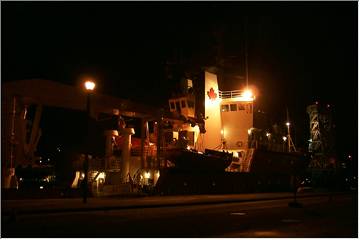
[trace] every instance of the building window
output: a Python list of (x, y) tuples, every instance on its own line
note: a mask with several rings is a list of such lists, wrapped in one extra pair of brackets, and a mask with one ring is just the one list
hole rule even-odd
[(238, 106), (239, 112), (241, 110), (245, 110), (245, 108), (244, 104), (238, 104)]
[(227, 103), (226, 105), (222, 105), (221, 107), (221, 111), (224, 112), (228, 112), (229, 110), (229, 106)]
[(185, 100), (182, 100), (181, 103), (181, 107), (184, 108), (186, 107), (186, 103)]
[(174, 102), (170, 102), (170, 107), (171, 109), (175, 109), (175, 103)]
[(237, 111), (237, 105), (235, 104), (230, 104), (230, 111)]

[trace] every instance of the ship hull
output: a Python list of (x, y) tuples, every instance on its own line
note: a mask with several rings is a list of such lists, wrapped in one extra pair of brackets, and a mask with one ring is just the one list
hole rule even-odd
[[(308, 161), (304, 155), (297, 153), (286, 153), (272, 152), (264, 150), (255, 150), (249, 172), (226, 172), (223, 164), (220, 168), (218, 164), (215, 169), (213, 166), (205, 171), (203, 166), (199, 163), (205, 159), (199, 159), (190, 162), (191, 158), (181, 158), (177, 159), (178, 167), (162, 170), (156, 186), (158, 193), (167, 195), (178, 194), (226, 194), (237, 193), (268, 192), (293, 191), (294, 187), (293, 182), (294, 177), (302, 175), (306, 169)], [(201, 169), (201, 171), (195, 171)], [(213, 161), (216, 162), (215, 158)]]

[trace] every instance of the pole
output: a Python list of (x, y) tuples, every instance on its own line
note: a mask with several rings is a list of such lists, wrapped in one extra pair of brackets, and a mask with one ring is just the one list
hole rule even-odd
[(12, 169), (15, 164), (14, 163), (15, 153), (14, 155), (15, 147), (15, 128), (16, 110), (16, 100), (17, 100), (15, 96), (13, 96), (12, 108), (12, 112), (11, 129), (10, 148), (10, 169)]
[(287, 151), (288, 150), (289, 153), (290, 151), (290, 139), (291, 141), (290, 136), (290, 132), (289, 125), (287, 125), (287, 141), (288, 145), (287, 143), (288, 147)]
[(145, 162), (144, 164), (145, 158), (145, 151), (144, 151), (146, 132), (144, 131), (146, 131), (145, 127), (146, 121), (144, 118), (141, 118), (141, 169), (144, 169)]
[(86, 108), (87, 127), (87, 136), (85, 150), (85, 158), (83, 167), (85, 176), (84, 175), (83, 192), (83, 203), (87, 203), (88, 187), (88, 176), (89, 162), (89, 158), (88, 154), (89, 150), (89, 141), (90, 133), (89, 135), (90, 127), (90, 96), (91, 96), (90, 92), (87, 93)]
[(247, 16), (245, 19), (245, 66), (246, 82), (246, 87), (248, 90), (248, 56), (247, 41)]

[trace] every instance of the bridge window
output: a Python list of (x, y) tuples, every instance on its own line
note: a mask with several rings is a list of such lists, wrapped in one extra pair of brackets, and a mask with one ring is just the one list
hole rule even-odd
[(179, 112), (181, 112), (180, 103), (179, 101), (176, 101), (176, 110)]
[(250, 113), (251, 114), (253, 110), (253, 105), (251, 104), (247, 104), (246, 107), (246, 113)]
[(175, 104), (172, 100), (172, 102), (170, 102), (170, 107), (171, 109), (175, 109)]
[(189, 100), (187, 102), (189, 108), (194, 108), (194, 102)]
[(237, 105), (235, 104), (230, 104), (230, 111), (237, 111)]
[(224, 112), (228, 112), (229, 110), (229, 106), (227, 103), (226, 105), (222, 105), (221, 107), (221, 111)]
[(241, 110), (245, 110), (245, 108), (244, 104), (238, 104), (238, 109)]
[(181, 103), (181, 107), (184, 108), (186, 107), (186, 103), (185, 100), (182, 100)]

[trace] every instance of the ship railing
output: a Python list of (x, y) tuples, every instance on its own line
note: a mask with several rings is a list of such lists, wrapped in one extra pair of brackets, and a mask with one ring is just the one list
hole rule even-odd
[(239, 90), (225, 91), (220, 91), (219, 89), (219, 98), (224, 99), (237, 98), (242, 97), (244, 92), (243, 90)]

